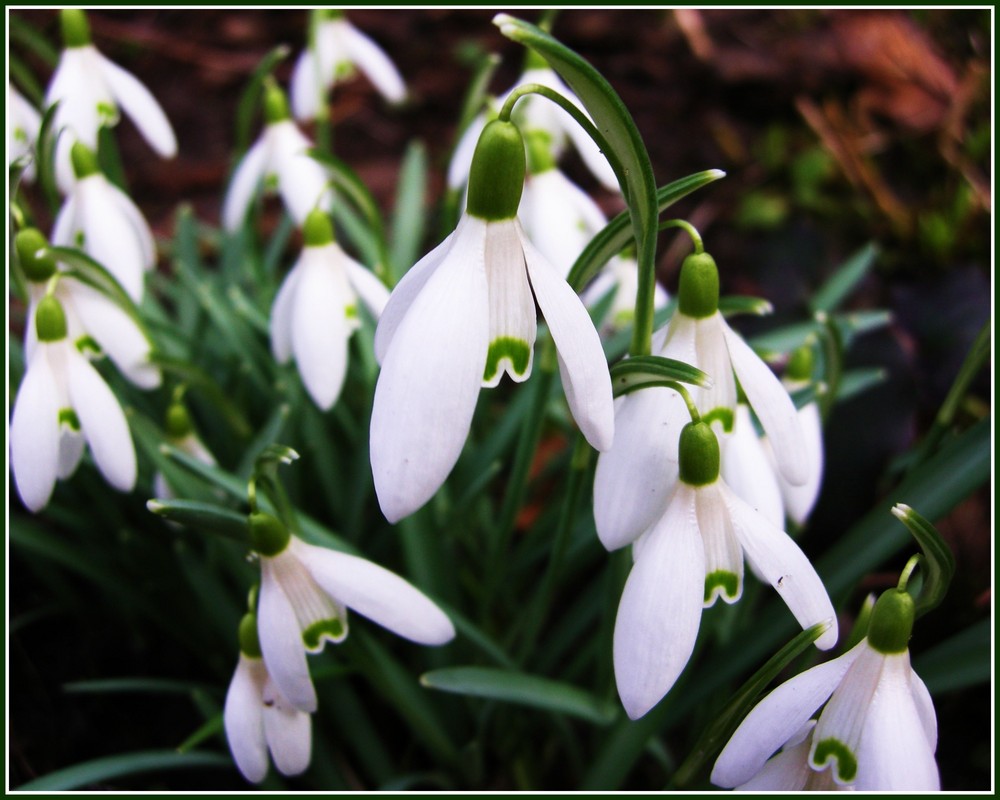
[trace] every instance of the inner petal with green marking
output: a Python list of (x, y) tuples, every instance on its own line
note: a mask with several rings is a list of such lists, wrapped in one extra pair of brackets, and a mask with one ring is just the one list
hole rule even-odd
[(319, 620), (311, 624), (302, 631), (302, 637), (304, 645), (309, 652), (321, 652), (325, 639), (335, 643), (345, 640), (347, 633), (346, 619), (332, 618), (324, 620)]
[(740, 578), (737, 574), (724, 570), (716, 570), (706, 575), (704, 593), (704, 605), (711, 606), (720, 595), (726, 602), (734, 602), (740, 597)]
[(524, 380), (530, 373), (532, 358), (532, 349), (528, 342), (510, 337), (501, 337), (492, 341), (489, 346), (483, 378), (484, 385), (493, 386), (497, 385), (503, 372), (507, 372), (516, 381)]
[(811, 760), (814, 767), (822, 769), (829, 765), (833, 762), (837, 782), (843, 784), (853, 782), (857, 775), (857, 760), (855, 755), (845, 743), (835, 738), (829, 737), (817, 743)]
[(321, 652), (326, 641), (337, 643), (345, 639), (348, 632), (347, 609), (324, 591), (316, 582), (308, 570), (296, 555), (293, 546), (286, 549), (276, 556), (266, 560), (269, 568), (289, 602), (294, 612), (305, 648), (310, 652)]

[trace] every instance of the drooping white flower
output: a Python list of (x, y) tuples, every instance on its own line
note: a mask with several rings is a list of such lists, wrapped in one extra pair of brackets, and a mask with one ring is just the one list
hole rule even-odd
[[(610, 293), (614, 292), (610, 307), (601, 326), (602, 332), (612, 332), (626, 328), (633, 322), (638, 291), (638, 265), (635, 258), (620, 256), (612, 259), (587, 287), (581, 296), (586, 306), (592, 309)], [(669, 293), (657, 282), (654, 286), (654, 310), (665, 308), (669, 301)]]
[(272, 679), (262, 658), (257, 632), (257, 620), (255, 614), (246, 614), (240, 626), (240, 653), (238, 663), (227, 692), (223, 714), (224, 727), (231, 752), (239, 770), (247, 780), (257, 784), (267, 776), (269, 751), (279, 772), (287, 776), (299, 775), (308, 767), (311, 757), (311, 722), (309, 713), (297, 709), (286, 699)]
[(689, 660), (699, 630), (702, 607), (710, 607), (719, 598), (734, 604), (742, 595), (744, 555), (777, 591), (803, 629), (819, 622), (830, 625), (815, 644), (821, 649), (830, 649), (837, 641), (836, 616), (823, 584), (806, 556), (784, 531), (774, 526), (735, 495), (719, 476), (719, 444), (708, 423), (690, 423), (682, 430), (679, 447), (679, 476), (662, 516), (634, 543), (634, 562), (619, 604), (613, 639), (613, 654), (617, 687), (626, 712), (633, 719), (643, 716), (669, 691)]
[(745, 782), (733, 788), (737, 791), (772, 792), (783, 791), (791, 792), (812, 791), (832, 792), (837, 791), (852, 791), (853, 787), (840, 785), (834, 781), (830, 769), (819, 772), (810, 768), (809, 758), (815, 721), (811, 720), (804, 725), (756, 774)]
[(335, 240), (329, 219), (322, 211), (314, 211), (308, 216), (304, 229), (305, 246), (299, 259), (286, 277), (273, 302), (271, 318), (271, 338), (273, 355), (282, 364), (294, 356), (304, 383), (315, 403), (325, 411), (334, 405), (341, 391), (347, 367), (349, 337), (360, 325), (357, 305), (359, 297), (377, 321), (388, 299), (390, 293), (374, 274), (346, 254)]
[(589, 442), (598, 450), (608, 449), (613, 439), (613, 405), (609, 373), (599, 338), (582, 302), (557, 271), (526, 239), (516, 216), (524, 175), (524, 146), (515, 125), (497, 121), (484, 131), (483, 142), (474, 162), (467, 211), (452, 234), (407, 273), (391, 295), (376, 332), (375, 353), (383, 367), (376, 388), (371, 425), (371, 461), (377, 496), (386, 518), (394, 522), (418, 509), (436, 492), (456, 462), (467, 436), (481, 386), (496, 386), (504, 373), (521, 382), (530, 375), (537, 324), (535, 302), (541, 310), (557, 349), (560, 372), (570, 411)]
[(230, 231), (236, 231), (244, 221), (249, 207), (260, 186), (270, 179), (274, 179), (285, 207), (298, 225), (303, 225), (310, 212), (328, 205), (332, 196), (328, 174), (321, 164), (309, 155), (313, 144), (298, 128), (291, 118), (285, 96), (277, 86), (270, 86), (266, 92), (264, 104), (265, 126), (261, 136), (244, 155), (235, 170), (225, 197), (222, 212), (223, 226)]
[(57, 183), (64, 193), (68, 193), (74, 182), (70, 153), (73, 144), (80, 141), (93, 151), (97, 149), (99, 128), (115, 125), (119, 117), (119, 108), (127, 113), (150, 146), (162, 157), (169, 158), (177, 154), (177, 143), (173, 130), (163, 110), (147, 88), (132, 74), (104, 57), (91, 42), (89, 27), (84, 12), (79, 9), (62, 9), (61, 19), (65, 48), (47, 89), (46, 106), (59, 103), (52, 127), (59, 135), (55, 154)]
[(35, 315), (38, 341), (28, 362), (26, 372), (15, 400), (10, 431), (11, 463), (18, 492), (25, 506), (34, 513), (41, 510), (49, 501), (57, 479), (66, 479), (74, 472), (82, 456), (85, 444), (89, 446), (99, 470), (107, 481), (119, 491), (131, 491), (136, 479), (136, 462), (134, 448), (126, 419), (116, 398), (101, 377), (67, 335), (67, 319), (59, 301), (50, 296), (40, 300)]
[(939, 791), (940, 779), (934, 756), (937, 742), (937, 723), (933, 703), (925, 684), (911, 668), (907, 644), (913, 623), (913, 601), (904, 590), (893, 589), (883, 594), (875, 605), (867, 637), (844, 655), (799, 674), (772, 691), (746, 717), (717, 759), (710, 780), (719, 787), (737, 787), (756, 780), (756, 788), (765, 788), (755, 776), (770, 774), (774, 781), (802, 768), (797, 758), (770, 757), (781, 747), (794, 740), (818, 709), (823, 708), (808, 740), (807, 766), (811, 771), (828, 771), (836, 785), (864, 791)]
[(41, 116), (31, 103), (8, 81), (7, 88), (6, 123), (7, 133), (7, 162), (9, 166), (20, 160), (24, 161), (23, 179), (31, 183), (35, 176), (34, 150), (41, 124)]
[(78, 142), (72, 147), (72, 159), (77, 181), (67, 196), (55, 222), (51, 238), (54, 245), (79, 248), (107, 269), (134, 301), (141, 300), (144, 284), (144, 273), (155, 266), (156, 254), (153, 236), (143, 215), (127, 195), (107, 180), (98, 167), (93, 152)]
[(311, 545), (289, 534), (277, 520), (263, 513), (251, 514), (251, 532), (254, 548), (260, 557), (262, 576), (259, 599), (258, 626), (261, 652), (269, 674), (281, 693), (297, 709), (311, 713), (316, 707), (315, 692), (309, 675), (306, 653), (322, 651), (325, 641), (340, 642), (347, 636), (347, 608), (418, 644), (442, 645), (454, 637), (454, 627), (443, 611), (421, 592), (399, 576), (363, 558)]
[(781, 492), (774, 466), (761, 439), (758, 435), (748, 405), (739, 402), (736, 409), (731, 434), (722, 438), (721, 474), (726, 483), (734, 493), (776, 527), (785, 528), (785, 515)]
[(364, 74), (389, 103), (400, 103), (406, 98), (406, 87), (401, 75), (387, 55), (373, 40), (350, 23), (338, 9), (318, 9), (314, 12), (318, 15), (308, 47), (297, 60), (292, 76), (290, 89), (292, 108), (297, 119), (305, 121), (317, 117), (327, 92), (337, 83), (353, 75), (356, 67)]

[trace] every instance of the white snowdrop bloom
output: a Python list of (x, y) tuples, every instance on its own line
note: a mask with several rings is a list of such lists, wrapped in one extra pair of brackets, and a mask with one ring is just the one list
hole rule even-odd
[(325, 410), (333, 406), (341, 392), (347, 367), (349, 337), (361, 325), (357, 306), (359, 298), (377, 321), (390, 296), (388, 290), (374, 274), (346, 254), (334, 239), (333, 227), (325, 213), (317, 210), (309, 214), (304, 229), (304, 246), (301, 256), (286, 277), (276, 296), (271, 313), (271, 338), (273, 355), (281, 363), (287, 362), (293, 355), (306, 388), (317, 406)]
[(8, 166), (20, 161), (24, 161), (23, 178), (30, 183), (35, 177), (34, 150), (41, 124), (41, 117), (36, 108), (8, 81), (7, 90), (6, 122), (7, 136), (7, 158)]
[(69, 152), (78, 140), (92, 150), (97, 150), (99, 128), (115, 125), (119, 117), (119, 108), (127, 113), (150, 146), (162, 157), (171, 158), (178, 152), (175, 134), (162, 108), (146, 87), (132, 74), (104, 57), (92, 44), (86, 14), (80, 9), (64, 9), (60, 12), (63, 37), (65, 46), (46, 93), (46, 107), (59, 103), (52, 126), (59, 135), (55, 153), (57, 183), (63, 193), (68, 193), (75, 182)]
[(347, 612), (349, 608), (403, 637), (420, 644), (439, 645), (452, 640), (455, 632), (451, 621), (437, 605), (401, 577), (363, 558), (311, 545), (291, 535), (278, 520), (264, 513), (254, 513), (249, 520), (254, 550), (259, 554), (262, 573), (258, 612), (258, 630), (263, 660), (278, 690), (297, 709), (311, 713), (316, 707), (316, 697), (309, 674), (306, 653), (322, 651), (325, 641), (341, 642), (348, 634)]
[(15, 400), (10, 430), (11, 465), (18, 492), (25, 506), (34, 513), (41, 510), (49, 501), (57, 479), (66, 479), (76, 470), (85, 445), (89, 445), (98, 468), (107, 482), (120, 491), (131, 491), (136, 480), (136, 458), (128, 425), (117, 399), (97, 372), (67, 335), (66, 316), (58, 300), (50, 296), (39, 301), (35, 315), (38, 341), (34, 348)]
[(248, 781), (259, 783), (267, 776), (269, 751), (279, 772), (287, 776), (299, 775), (308, 767), (311, 759), (311, 721), (309, 713), (297, 709), (284, 697), (270, 676), (262, 658), (257, 631), (257, 620), (255, 614), (246, 614), (240, 626), (240, 653), (238, 663), (227, 692), (223, 714), (224, 727), (231, 752), (239, 770)]
[(557, 270), (528, 242), (516, 217), (524, 176), (524, 146), (515, 124), (495, 121), (485, 130), (473, 164), (467, 210), (453, 233), (406, 274), (393, 292), (378, 325), (374, 349), (382, 367), (375, 394), (371, 425), (371, 461), (376, 491), (383, 513), (392, 523), (418, 509), (437, 491), (458, 459), (470, 427), (480, 388), (496, 386), (505, 372), (516, 382), (530, 376), (537, 325), (536, 301), (554, 342), (564, 389), (571, 413), (590, 444), (601, 451), (611, 445), (614, 429), (610, 378), (600, 340), (585, 307)]
[(132, 299), (139, 303), (144, 289), (144, 273), (156, 265), (156, 250), (152, 233), (143, 215), (127, 195), (107, 180), (98, 167), (93, 152), (78, 142), (72, 147), (72, 159), (77, 181), (65, 199), (55, 222), (51, 238), (54, 245), (79, 248), (108, 270)]
[(742, 595), (744, 555), (777, 591), (803, 629), (822, 622), (829, 625), (816, 643), (820, 649), (829, 649), (837, 642), (837, 619), (825, 588), (812, 565), (792, 539), (737, 497), (719, 476), (719, 444), (707, 422), (687, 424), (681, 432), (679, 447), (679, 476), (662, 516), (634, 543), (634, 563), (620, 600), (613, 638), (613, 656), (618, 692), (626, 711), (632, 720), (644, 715), (670, 690), (690, 658), (697, 636), (703, 607), (710, 607), (719, 598), (734, 604)]
[(822, 707), (808, 742), (807, 765), (811, 771), (827, 772), (837, 785), (863, 791), (939, 791), (940, 779), (934, 755), (937, 742), (936, 714), (927, 687), (911, 667), (907, 645), (914, 618), (912, 598), (902, 589), (885, 591), (874, 607), (867, 637), (844, 655), (805, 671), (776, 688), (759, 703), (743, 721), (717, 759), (710, 779), (716, 786), (766, 788), (765, 779), (772, 787), (803, 772), (798, 758), (770, 757), (782, 746), (789, 748), (813, 715)]
[[(614, 293), (605, 320), (601, 325), (602, 331), (609, 333), (626, 328), (633, 322), (638, 291), (638, 265), (635, 259), (630, 257), (614, 257), (585, 289), (581, 296), (586, 306), (592, 309), (610, 293)], [(668, 292), (657, 282), (654, 286), (654, 311), (666, 307), (670, 298)]]
[(737, 403), (731, 434), (722, 438), (721, 474), (727, 485), (745, 502), (756, 510), (775, 527), (785, 528), (785, 515), (781, 492), (773, 464), (761, 439), (758, 435), (748, 406), (744, 403)]
[(267, 89), (264, 105), (265, 127), (260, 137), (243, 156), (234, 172), (223, 203), (222, 218), (225, 229), (233, 232), (242, 225), (250, 205), (261, 185), (273, 180), (287, 210), (298, 225), (303, 225), (310, 212), (329, 205), (332, 195), (327, 172), (321, 164), (308, 154), (314, 145), (298, 128), (290, 116), (285, 96), (275, 85)]
[(818, 771), (811, 769), (808, 763), (815, 721), (811, 719), (752, 777), (745, 782), (733, 788), (737, 791), (772, 792), (781, 791), (795, 792), (808, 791), (826, 792), (843, 791), (852, 791), (854, 787), (837, 784), (833, 779), (831, 770)]
[(338, 9), (315, 9), (319, 17), (314, 27), (312, 39), (297, 61), (291, 79), (290, 93), (293, 112), (296, 118), (304, 121), (316, 118), (328, 92), (334, 85), (353, 75), (356, 67), (365, 75), (389, 103), (400, 103), (406, 98), (406, 87), (401, 75), (387, 55), (373, 40), (350, 23)]

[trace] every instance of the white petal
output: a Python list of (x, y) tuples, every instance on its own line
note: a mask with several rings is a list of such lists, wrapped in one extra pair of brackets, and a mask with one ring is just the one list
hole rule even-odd
[[(674, 313), (665, 327), (658, 330), (653, 336), (654, 352), (658, 352), (661, 356), (685, 362), (690, 365), (697, 366), (698, 356), (695, 341), (698, 328), (697, 320), (684, 314), (678, 310)], [(662, 335), (662, 343), (657, 342)]]
[(468, 126), (463, 132), (456, 146), (449, 165), (447, 184), (449, 189), (456, 190), (464, 186), (468, 180), (472, 159), (480, 136), (486, 124), (486, 114), (479, 114)]
[(145, 265), (144, 245), (139, 237), (131, 235), (131, 223), (122, 213), (115, 190), (102, 175), (96, 174), (80, 180), (76, 188), (78, 195), (79, 226), (84, 236), (83, 249), (110, 272), (134, 301), (139, 302), (142, 297)]
[(323, 96), (324, 91), (319, 61), (314, 55), (312, 50), (307, 49), (302, 52), (296, 62), (292, 75), (290, 85), (290, 99), (293, 112), (296, 118), (303, 121), (314, 119), (317, 115)]
[(936, 750), (938, 734), (936, 711), (930, 694), (924, 682), (915, 672), (911, 670), (910, 683), (914, 701), (926, 736), (931, 747), (932, 752)]
[(613, 656), (618, 693), (630, 719), (637, 719), (651, 710), (671, 688), (690, 658), (700, 624), (704, 586), (704, 552), (695, 514), (693, 489), (679, 484), (664, 516), (651, 531), (627, 580), (617, 612), (613, 641)]
[(136, 481), (136, 456), (127, 421), (118, 400), (98, 373), (83, 356), (74, 351), (70, 351), (66, 360), (69, 395), (72, 406), (78, 416), (82, 430), (98, 467), (104, 477), (112, 486), (121, 491), (131, 491)]
[(745, 503), (722, 483), (722, 495), (729, 508), (734, 530), (747, 555), (777, 591), (803, 629), (821, 622), (829, 622), (830, 626), (815, 643), (818, 648), (824, 650), (835, 646), (838, 636), (837, 618), (831, 602), (823, 584), (811, 563), (795, 542), (782, 530), (772, 525), (761, 515)]
[(736, 789), (740, 791), (803, 791), (813, 772), (808, 763), (809, 742), (803, 742), (794, 747), (782, 751), (767, 761), (758, 773)]
[(346, 270), (347, 277), (352, 287), (376, 321), (378, 321), (389, 299), (389, 291), (377, 276), (344, 253), (342, 262)]
[(829, 697), (867, 644), (863, 642), (844, 655), (803, 672), (777, 687), (753, 708), (737, 729), (719, 756), (712, 771), (711, 780), (716, 786), (731, 788), (745, 783), (761, 770), (767, 760), (799, 731), (812, 715)]
[(263, 663), (258, 659), (251, 659), (241, 654), (226, 696), (223, 714), (224, 727), (231, 752), (238, 768), (245, 778), (254, 783), (259, 783), (266, 776), (268, 768), (268, 758), (263, 726), (262, 711), (263, 707), (261, 694), (266, 673)]
[(273, 138), (274, 170), (278, 177), (278, 187), (285, 206), (298, 225), (302, 225), (312, 210), (324, 207), (330, 194), (329, 178), (323, 166), (307, 154), (313, 145), (295, 126), (293, 120), (283, 120), (269, 126), (268, 135)]
[(402, 78), (395, 66), (385, 53), (373, 40), (346, 21), (341, 21), (341, 40), (350, 58), (367, 76), (380, 93), (391, 103), (399, 103), (405, 99), (406, 89)]
[(58, 388), (45, 351), (49, 345), (41, 345), (29, 365), (15, 399), (10, 429), (10, 462), (19, 496), (26, 507), (34, 513), (47, 506), (56, 482), (59, 454), (60, 427), (58, 420)]
[(599, 336), (587, 311), (579, 297), (556, 271), (521, 234), (529, 277), (535, 297), (556, 346), (564, 390), (574, 418), (590, 444), (599, 451), (608, 450), (612, 445), (614, 433), (614, 410), (609, 370)]
[(76, 246), (74, 239), (79, 226), (77, 214), (77, 196), (75, 191), (66, 196), (54, 223), (51, 238), (52, 244), (59, 246)]
[(611, 448), (598, 456), (594, 484), (594, 510), (597, 533), (603, 545), (609, 550), (614, 550), (633, 541), (662, 515), (678, 475), (678, 443), (680, 431), (689, 418), (686, 407), (678, 394), (666, 388), (654, 387), (629, 394), (618, 400), (615, 417), (615, 437)]
[(742, 594), (743, 582), (743, 553), (733, 528), (729, 510), (723, 499), (721, 481), (695, 489), (698, 525), (704, 543), (705, 557), (705, 607), (710, 607), (718, 597), (731, 604), (739, 600)]
[(56, 476), (60, 480), (66, 480), (74, 474), (82, 458), (87, 441), (81, 432), (72, 430), (66, 425), (60, 425), (59, 456)]
[(223, 203), (222, 216), (223, 224), (226, 230), (232, 232), (238, 230), (245, 218), (249, 207), (260, 184), (266, 176), (268, 153), (264, 138), (261, 138), (246, 152), (234, 171)]
[(311, 757), (311, 719), (309, 714), (295, 708), (282, 695), (272, 680), (268, 680), (263, 687), (263, 729), (268, 748), (278, 770), (287, 777), (300, 774), (308, 768)]
[(737, 394), (733, 371), (723, 329), (724, 321), (720, 313), (716, 312), (713, 316), (695, 321), (696, 332), (695, 337), (696, 360), (691, 363), (709, 375), (713, 382), (711, 388), (701, 390), (695, 395), (698, 408), (702, 413), (707, 413), (715, 409), (735, 410), (737, 403)]
[(272, 352), (276, 360), (280, 363), (286, 363), (292, 356), (292, 324), (298, 283), (302, 275), (301, 258), (287, 275), (280, 287), (272, 304), (270, 326)]
[[(801, 526), (805, 522), (817, 500), (822, 481), (824, 453), (822, 435), (822, 424), (817, 403), (813, 402), (797, 410), (802, 437), (802, 445), (808, 465), (808, 479), (802, 485), (793, 485), (778, 474), (781, 491), (789, 517)], [(769, 444), (768, 451), (771, 462), (777, 464)]]
[(515, 381), (522, 382), (530, 376), (537, 328), (535, 305), (525, 268), (524, 254), (516, 226), (508, 223), (492, 223), (487, 225), (485, 249), (489, 305), (489, 347), (482, 385), (489, 388), (498, 385), (505, 372)]
[(774, 451), (781, 474), (791, 483), (798, 485), (806, 482), (809, 476), (809, 467), (806, 452), (802, 445), (802, 436), (795, 407), (788, 393), (771, 370), (753, 351), (740, 336), (731, 330), (726, 322), (720, 316), (720, 321), (734, 370), (751, 407), (760, 421)]
[(404, 579), (366, 559), (328, 549), (300, 543), (301, 557), (307, 568), (321, 588), (347, 607), (399, 635), (421, 644), (438, 645), (450, 641), (455, 635), (454, 627), (448, 617), (428, 598)]
[(261, 557), (262, 574), (258, 612), (258, 633), (262, 653), (268, 672), (282, 694), (293, 706), (305, 712), (314, 712), (317, 705), (315, 692), (310, 676), (299, 624), (291, 604), (277, 580), (275, 574), (275, 558)]
[(156, 265), (156, 251), (154, 238), (147, 221), (133, 201), (123, 192), (112, 184), (108, 183), (112, 200), (120, 213), (130, 224), (142, 252), (142, 264), (145, 269), (150, 270)]
[(162, 108), (147, 88), (132, 74), (100, 55), (100, 65), (103, 76), (120, 107), (127, 113), (143, 136), (158, 154), (164, 157), (173, 157), (177, 151), (177, 142), (172, 128)]
[(765, 447), (757, 434), (747, 406), (741, 402), (736, 409), (733, 432), (729, 436), (719, 437), (722, 448), (721, 474), (727, 485), (743, 500), (776, 527), (783, 528), (785, 523), (781, 489)]
[[(465, 216), (456, 231), (453, 246), (416, 296), (392, 337), (376, 387), (371, 422), (371, 460), (375, 489), (384, 515), (392, 523), (421, 507), (439, 489), (460, 455), (472, 421), (484, 369), (488, 339), (488, 300), (484, 257), (485, 223)], [(391, 300), (382, 319), (386, 319), (392, 304)]]
[(590, 136), (573, 120), (569, 119), (567, 114), (566, 132), (588, 168), (603, 186), (613, 191), (620, 191), (618, 179), (607, 158)]

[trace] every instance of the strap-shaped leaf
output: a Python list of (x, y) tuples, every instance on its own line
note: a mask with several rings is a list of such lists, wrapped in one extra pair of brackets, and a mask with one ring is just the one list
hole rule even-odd
[(892, 514), (904, 524), (919, 544), (924, 557), (920, 566), (924, 579), (916, 600), (915, 617), (918, 618), (939, 605), (946, 593), (955, 571), (955, 559), (949, 547), (938, 531), (929, 521), (908, 505), (898, 502), (892, 509)]
[(813, 312), (823, 311), (829, 312), (835, 309), (850, 293), (866, 275), (874, 263), (879, 251), (877, 245), (870, 243), (849, 257), (817, 291), (810, 302), (810, 307)]
[(659, 356), (648, 356), (636, 356), (617, 362), (611, 369), (611, 375), (613, 392), (616, 397), (649, 387), (671, 387), (678, 382), (691, 384), (705, 388), (711, 387), (711, 378), (701, 370), (684, 362)]
[(179, 499), (150, 499), (146, 504), (149, 511), (167, 520), (195, 529), (223, 536), (249, 546), (250, 543), (247, 516), (210, 503)]
[(765, 299), (750, 296), (730, 295), (719, 298), (719, 311), (727, 318), (738, 315), (766, 316), (773, 312), (773, 305)]

